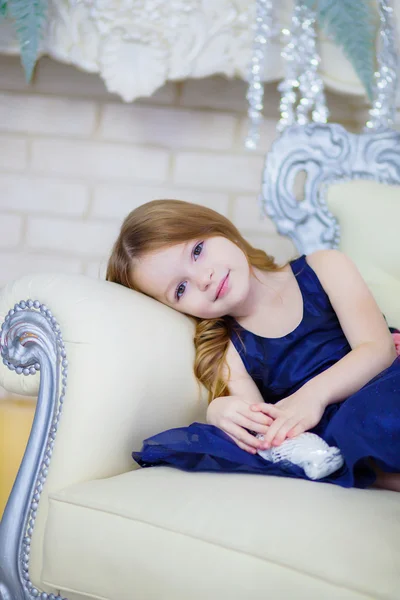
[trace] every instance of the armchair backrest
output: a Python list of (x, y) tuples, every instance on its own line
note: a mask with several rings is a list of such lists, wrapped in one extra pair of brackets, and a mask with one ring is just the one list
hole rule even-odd
[[(263, 179), (261, 202), (266, 213), (272, 218), (281, 234), (290, 237), (301, 255), (323, 248), (340, 248), (353, 259), (363, 275), (390, 325), (400, 328), (400, 133), (389, 130), (365, 133), (358, 135), (350, 133), (338, 124), (320, 124), (314, 123), (304, 126), (296, 125), (288, 128), (275, 142), (266, 158)], [(304, 199), (297, 200), (295, 190), (296, 178), (300, 172), (305, 172)]]
[(371, 290), (389, 325), (400, 329), (400, 187), (366, 180), (354, 180), (329, 186), (326, 195), (327, 205), (340, 223), (340, 240), (339, 247), (354, 260)]

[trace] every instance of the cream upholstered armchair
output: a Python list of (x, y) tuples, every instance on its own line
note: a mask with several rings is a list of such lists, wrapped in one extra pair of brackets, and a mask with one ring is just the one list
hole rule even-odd
[[(205, 418), (206, 401), (193, 376), (192, 321), (144, 296), (114, 284), (80, 276), (36, 275), (10, 283), (0, 297), (1, 349), (5, 364), (0, 367), (0, 383), (10, 391), (40, 396), (26, 453), (0, 526), (0, 600), (50, 599), (165, 600), (241, 600), (268, 595), (279, 600), (297, 599), (398, 600), (400, 585), (400, 495), (389, 491), (347, 489), (302, 480), (243, 474), (188, 473), (165, 467), (138, 470), (131, 458), (131, 450), (140, 448), (143, 439), (159, 431)], [(314, 126), (287, 131), (270, 153), (264, 175), (263, 198), (279, 227), (295, 238), (300, 252), (338, 244), (358, 263), (390, 324), (400, 327), (400, 187), (400, 167), (396, 165), (399, 140), (395, 133), (386, 140), (381, 154), (358, 163), (357, 175), (368, 174), (394, 185), (360, 180), (332, 184), (322, 194), (320, 183), (341, 177), (354, 155), (337, 152), (327, 169), (325, 158), (337, 149), (337, 134), (348, 141), (349, 135), (333, 126)], [(308, 171), (305, 201), (298, 206), (289, 190), (299, 168)], [(393, 171), (380, 178), (376, 168), (386, 160)], [(301, 148), (301, 156), (292, 151)]]

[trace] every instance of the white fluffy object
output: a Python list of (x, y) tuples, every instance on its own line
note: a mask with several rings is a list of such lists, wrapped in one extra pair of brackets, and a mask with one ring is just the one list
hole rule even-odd
[[(264, 450), (258, 450), (258, 454), (263, 458), (274, 463), (282, 461), (287, 461), (301, 467), (309, 478), (315, 480), (323, 478), (337, 471), (344, 463), (343, 457), (338, 447), (331, 447), (321, 438), (315, 434), (306, 432), (292, 439), (287, 439), (279, 446)], [(264, 438), (260, 433), (257, 437), (262, 440)]]

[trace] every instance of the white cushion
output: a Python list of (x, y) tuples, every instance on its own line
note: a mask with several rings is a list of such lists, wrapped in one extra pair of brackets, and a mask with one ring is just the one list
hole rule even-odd
[(165, 466), (134, 471), (108, 479), (83, 483), (51, 494), (45, 538), (43, 580), (55, 588), (95, 598), (118, 600), (154, 600), (158, 598), (165, 600), (240, 600), (258, 598), (321, 600), (384, 598), (388, 600), (398, 600), (400, 585), (400, 505), (397, 493), (374, 490), (344, 489), (333, 485), (282, 478), (243, 474), (185, 473)]
[(341, 234), (340, 249), (354, 260), (375, 297), (378, 304), (385, 315), (390, 325), (400, 328), (400, 186), (391, 186), (371, 180), (354, 180), (347, 182), (339, 182), (328, 187), (326, 200), (329, 208), (338, 220)]
[[(134, 467), (130, 454), (133, 445), (138, 447), (143, 439), (162, 430), (205, 419), (206, 396), (196, 381), (193, 372), (194, 349), (193, 342), (194, 324), (185, 316), (143, 295), (118, 285), (75, 275), (39, 275), (25, 277), (7, 285), (0, 297), (0, 320), (15, 303), (30, 298), (45, 303), (52, 311), (60, 325), (65, 343), (69, 367), (68, 383), (60, 422), (48, 475), (40, 500), (31, 546), (30, 576), (35, 586), (41, 588), (42, 549), (47, 513), (47, 493), (84, 481), (109, 477), (125, 472)], [(0, 361), (0, 384), (19, 392), (26, 391), (24, 385), (34, 393), (37, 382), (11, 372)]]

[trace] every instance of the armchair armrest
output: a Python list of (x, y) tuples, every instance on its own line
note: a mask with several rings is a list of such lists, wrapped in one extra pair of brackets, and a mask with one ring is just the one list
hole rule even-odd
[[(41, 559), (48, 494), (86, 480), (109, 477), (135, 468), (130, 451), (140, 447), (143, 439), (161, 430), (205, 419), (206, 395), (197, 383), (193, 373), (193, 324), (190, 319), (143, 295), (118, 285), (81, 276), (61, 275), (36, 275), (23, 278), (6, 286), (0, 296), (0, 322), (4, 321), (9, 310), (17, 304), (17, 311), (8, 317), (2, 332), (2, 353), (4, 359), (25, 366), (29, 357), (35, 356), (35, 346), (40, 347), (55, 362), (54, 350), (61, 339), (65, 350), (64, 365), (48, 364), (43, 360), (38, 403), (31, 435), (19, 474), (4, 515), (0, 535), (0, 548), (7, 534), (8, 546), (14, 535), (16, 545), (21, 544), (32, 516), (30, 504), (33, 495), (39, 485), (40, 495), (32, 537), (30, 572), (32, 581), (40, 581)], [(10, 391), (35, 395), (38, 389), (39, 375), (19, 375), (0, 364), (0, 384)], [(18, 304), (29, 299), (41, 303), (43, 311)], [(16, 512), (24, 516), (18, 536), (14, 530)], [(51, 459), (45, 469), (44, 462), (49, 451)], [(62, 395), (62, 413), (56, 416)]]

